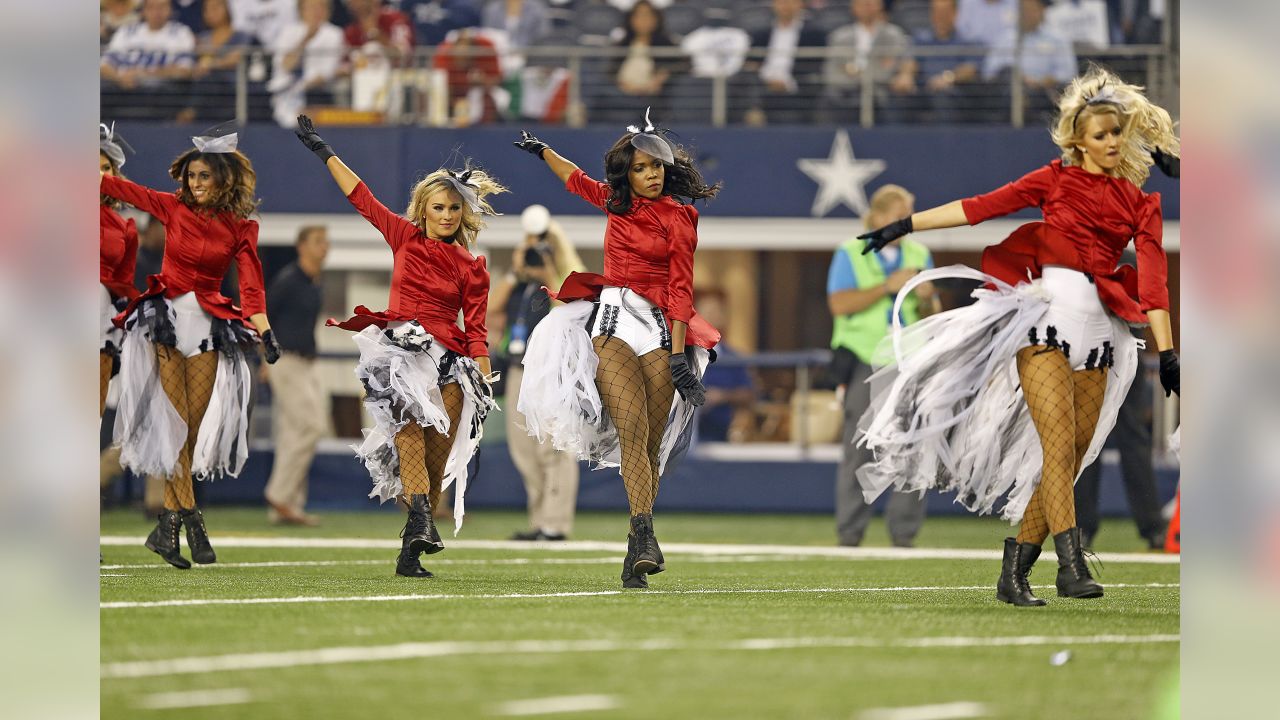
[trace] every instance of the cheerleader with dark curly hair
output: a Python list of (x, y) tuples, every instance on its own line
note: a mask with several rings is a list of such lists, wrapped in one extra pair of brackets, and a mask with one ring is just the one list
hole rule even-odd
[(698, 214), (691, 201), (714, 197), (721, 186), (706, 184), (687, 152), (654, 128), (647, 115), (643, 127), (632, 126), (605, 154), (606, 182), (598, 182), (526, 131), (516, 146), (542, 159), (566, 188), (606, 213), (604, 275), (573, 273), (551, 297), (568, 303), (555, 309), (533, 330), (523, 362), (525, 373), (518, 405), (530, 433), (599, 466), (620, 466), (631, 512), (628, 550), (621, 576), (625, 587), (647, 587), (646, 575), (662, 572), (666, 565), (654, 532), (652, 514), (660, 479), (687, 448), (693, 410), (704, 403), (705, 391), (700, 378), (719, 333), (694, 312), (692, 293)]
[[(178, 535), (184, 525), (193, 561), (206, 565), (217, 560), (196, 502), (192, 480), (238, 474), (247, 458), (248, 401), (251, 385), (246, 356), (259, 342), (249, 328), (257, 330), (268, 362), (275, 362), (281, 352), (267, 320), (261, 264), (257, 253), (258, 223), (249, 217), (257, 210), (256, 176), (248, 158), (236, 150), (238, 134), (217, 128), (193, 139), (194, 146), (171, 163), (169, 174), (180, 185), (175, 192), (156, 191), (104, 172), (101, 181), (101, 194), (128, 203), (152, 215), (165, 225), (166, 239), (161, 273), (148, 277), (148, 287), (114, 319), (126, 332), (121, 360), (121, 395), (117, 410), (115, 440), (121, 447), (121, 464), (141, 476), (158, 475), (166, 478), (163, 513), (145, 545), (180, 570), (191, 566), (181, 554)], [(233, 261), (237, 266), (242, 308), (219, 292), (223, 278)]]
[[(403, 500), (409, 509), (395, 574), (426, 579), (434, 575), (420, 564), (419, 555), (437, 553), (445, 548), (432, 517), (442, 490), (454, 484), (455, 533), (461, 527), (469, 461), (478, 449), (483, 421), (493, 408), (486, 322), (490, 280), (485, 259), (472, 254), (485, 215), (496, 214), (485, 197), (507, 191), (494, 179), (479, 169), (438, 169), (416, 183), (404, 217), (385, 207), (318, 134), (310, 118), (300, 115), (297, 136), (323, 163), (352, 206), (382, 234), (394, 254), (388, 310), (378, 313), (360, 305), (347, 321), (327, 323), (354, 332), (361, 356), (355, 371), (366, 389), (365, 406), (374, 421), (357, 451), (375, 481), (370, 497)], [(461, 312), (465, 327), (456, 324)]]

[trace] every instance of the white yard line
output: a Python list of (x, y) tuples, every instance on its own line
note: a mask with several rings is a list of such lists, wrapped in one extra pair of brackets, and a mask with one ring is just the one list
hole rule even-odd
[(247, 653), (159, 660), (104, 663), (100, 668), (103, 679), (135, 678), (353, 663), (474, 655), (560, 654), (598, 652), (626, 652), (671, 650), (750, 651), (803, 648), (951, 648), (1020, 646), (1054, 646), (1124, 644), (1178, 643), (1180, 635), (1143, 635), (876, 638), (868, 637), (759, 638), (721, 642), (690, 642), (678, 639), (622, 640), (527, 640), (523, 641), (406, 643), (363, 647), (344, 646), (280, 652)]
[[(766, 588), (663, 590), (655, 589), (640, 591), (616, 590), (545, 593), (465, 594), (422, 594), (347, 596), (312, 596), (233, 598), (200, 598), (146, 601), (100, 602), (100, 610), (227, 605), (296, 604), (360, 602), (394, 602), (444, 600), (487, 600), (575, 598), (629, 595), (635, 597), (658, 595), (721, 595), (916, 592), (987, 591), (994, 589), (989, 585), (976, 586), (913, 586), (810, 588)], [(1106, 588), (1142, 588), (1165, 589), (1181, 587), (1176, 583), (1107, 583)], [(1050, 589), (1054, 585), (1036, 585), (1037, 589)]]
[(217, 706), (248, 703), (252, 700), (249, 691), (243, 688), (231, 688), (227, 689), (201, 690), (158, 693), (144, 696), (138, 701), (138, 707), (150, 710), (184, 709), (188, 708)]
[[(482, 559), (440, 559), (430, 558), (428, 565), (579, 565), (616, 564), (620, 559), (613, 555), (589, 558), (504, 558)], [(195, 570), (216, 570), (222, 568), (320, 567), (356, 565), (387, 566), (392, 560), (376, 560), (273, 561), (217, 563), (209, 565), (192, 565)], [(762, 556), (694, 556), (682, 558), (682, 562), (718, 564), (778, 562), (805, 559), (797, 557), (766, 555)], [(99, 566), (103, 570), (130, 569), (148, 569), (167, 570), (171, 566), (158, 560), (148, 564), (124, 564)], [(102, 572), (101, 577), (113, 576)]]
[[(675, 554), (712, 555), (780, 555), (809, 558), (826, 558), (856, 560), (1001, 560), (1003, 551), (996, 549), (922, 548), (889, 548), (739, 544), (663, 543), (663, 552)], [(247, 537), (213, 535), (213, 544), (219, 548), (394, 549), (399, 549), (401, 542), (397, 539), (338, 538)], [(626, 553), (626, 543), (590, 541), (533, 542), (447, 539), (447, 547), (466, 550), (487, 550), (597, 552)], [(1157, 564), (1179, 564), (1180, 556), (1158, 553), (1100, 553), (1099, 558), (1104, 562)], [(146, 538), (129, 536), (103, 536), (100, 543), (105, 546), (140, 546)]]
[(990, 717), (992, 713), (985, 704), (973, 702), (954, 702), (950, 703), (891, 708), (877, 708), (864, 711), (858, 715), (858, 720), (966, 720)]
[(529, 716), (575, 712), (604, 711), (618, 708), (621, 704), (617, 697), (606, 695), (573, 695), (530, 699), (504, 702), (494, 708), (494, 714), (508, 716)]

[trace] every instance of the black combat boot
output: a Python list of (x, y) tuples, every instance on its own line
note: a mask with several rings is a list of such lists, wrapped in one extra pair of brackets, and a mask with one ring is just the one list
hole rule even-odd
[(643, 589), (648, 587), (647, 577), (643, 574), (637, 574), (633, 572), (633, 567), (635, 563), (635, 558), (636, 538), (634, 534), (628, 534), (628, 549), (627, 554), (624, 560), (621, 578), (624, 588), (634, 589), (637, 588)]
[(632, 572), (636, 575), (646, 575), (660, 571), (662, 560), (653, 529), (651, 513), (631, 516), (631, 536), (634, 536), (635, 551)]
[(1033, 595), (1028, 578), (1032, 566), (1041, 553), (1041, 547), (1030, 543), (1018, 543), (1014, 537), (1005, 538), (1002, 569), (997, 585), (997, 600), (1017, 606), (1045, 606), (1047, 601), (1038, 598)]
[(1053, 536), (1059, 564), (1056, 581), (1058, 596), (1082, 599), (1103, 597), (1104, 588), (1093, 579), (1083, 555), (1080, 529), (1076, 526)]
[(170, 564), (180, 569), (187, 569), (191, 568), (191, 563), (181, 555), (179, 536), (182, 522), (178, 512), (165, 509), (158, 517), (158, 524), (151, 532), (145, 542), (145, 547), (159, 555)]
[(203, 520), (202, 513), (197, 509), (193, 508), (179, 511), (182, 522), (186, 529), (188, 547), (191, 553), (193, 561), (199, 564), (212, 564), (216, 562), (216, 556), (209, 539)]

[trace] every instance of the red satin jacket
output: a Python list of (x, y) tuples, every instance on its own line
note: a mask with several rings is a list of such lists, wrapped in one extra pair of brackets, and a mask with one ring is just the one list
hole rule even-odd
[[(359, 305), (350, 319), (340, 322), (331, 318), (326, 324), (357, 332), (371, 325), (385, 327), (389, 321), (417, 320), (435, 339), (450, 350), (473, 358), (488, 357), (486, 317), (490, 281), (485, 258), (473, 256), (465, 247), (428, 237), (417, 226), (391, 211), (375, 198), (363, 181), (347, 196), (352, 205), (383, 235), (393, 252), (393, 268), (389, 308), (383, 312), (375, 312)], [(459, 328), (457, 323), (459, 312), (463, 314), (465, 329)]]
[[(1167, 257), (1162, 246), (1161, 199), (1159, 193), (1147, 194), (1127, 180), (1088, 172), (1057, 160), (989, 193), (962, 200), (965, 215), (971, 225), (1033, 206), (1041, 208), (1045, 222), (1025, 224), (998, 245), (988, 247), (983, 254), (983, 271), (1013, 285), (1028, 280), (1028, 274), (1038, 278), (1044, 265), (1062, 265), (1092, 275), (1102, 302), (1114, 314), (1131, 323), (1147, 324), (1146, 310), (1168, 308)], [(1127, 265), (1117, 270), (1117, 262), (1132, 238), (1138, 258), (1137, 271)]]
[(126, 220), (112, 208), (105, 204), (100, 204), (100, 283), (107, 288), (113, 298), (123, 297), (131, 299), (138, 295), (134, 282), (138, 241), (138, 235), (135, 221), (131, 219)]
[[(148, 276), (148, 289), (132, 300), (126, 309), (114, 321), (120, 327), (136, 305), (143, 299), (160, 295), (172, 299), (189, 292), (194, 292), (200, 307), (215, 318), (246, 321), (252, 315), (266, 312), (263, 273), (257, 249), (259, 227), (257, 221), (242, 219), (227, 211), (210, 214), (198, 211), (182, 203), (175, 193), (162, 193), (121, 178), (105, 175), (100, 183), (102, 193), (132, 205), (156, 217), (165, 225), (166, 241), (160, 275)], [(220, 292), (222, 281), (233, 260), (237, 264), (242, 308)]]
[[(630, 288), (664, 310), (669, 322), (676, 319), (689, 325), (689, 341), (702, 347), (712, 347), (719, 339), (719, 333), (696, 313), (693, 306), (693, 258), (697, 243), (698, 211), (691, 205), (683, 205), (668, 195), (654, 200), (633, 196), (631, 209), (623, 216), (608, 211), (604, 245), (605, 253), (603, 283), (596, 282), (591, 274), (575, 274), (566, 280), (557, 297), (563, 301), (592, 298), (587, 292), (592, 288), (597, 295), (603, 285)], [(577, 168), (568, 179), (565, 187), (601, 210), (605, 209), (611, 190), (606, 183), (598, 182)]]

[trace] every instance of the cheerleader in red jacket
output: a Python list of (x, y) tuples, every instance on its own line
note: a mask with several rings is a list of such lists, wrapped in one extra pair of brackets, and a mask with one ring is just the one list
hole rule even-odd
[[(117, 304), (122, 305), (138, 295), (134, 282), (138, 236), (136, 225), (133, 219), (126, 220), (117, 212), (124, 203), (102, 194), (100, 203), (100, 417), (104, 410), (108, 386), (112, 376), (118, 371), (123, 332), (115, 326), (113, 320), (118, 311)], [(125, 148), (129, 146), (115, 131), (104, 124), (100, 126), (100, 172), (115, 177), (121, 177), (121, 169), (125, 161)]]
[[(987, 513), (1007, 494), (1002, 516), (1021, 525), (1016, 538), (1007, 538), (996, 598), (1017, 605), (1045, 605), (1031, 593), (1027, 575), (1050, 534), (1058, 556), (1057, 592), (1061, 597), (1096, 598), (1104, 593), (1084, 562), (1075, 515), (1073, 485), (1081, 470), (1097, 457), (1138, 368), (1137, 345), (1128, 327), (1149, 324), (1161, 355), (1160, 379), (1167, 393), (1180, 392), (1180, 372), (1171, 329), (1159, 194), (1141, 191), (1154, 159), (1164, 172), (1175, 175), (1179, 145), (1169, 114), (1108, 71), (1096, 68), (1071, 83), (1062, 97), (1052, 135), (1063, 157), (993, 192), (927, 210), (864, 235), (873, 249), (913, 231), (969, 225), (1029, 207), (1040, 207), (1045, 221), (1024, 225), (1003, 242), (984, 251), (982, 273), (957, 266), (922, 273), (898, 294), (903, 298), (913, 284), (941, 276), (965, 276), (989, 282), (974, 305), (934, 316), (906, 329), (895, 327), (889, 364), (870, 380), (879, 392), (860, 424), (860, 439), (876, 452), (876, 462), (858, 471), (868, 501), (891, 485), (906, 490), (951, 489), (968, 509)], [(1116, 264), (1131, 239), (1137, 247), (1137, 269)]]
[[(195, 147), (176, 158), (168, 172), (181, 186), (174, 192), (159, 192), (103, 172), (101, 193), (150, 213), (165, 225), (166, 239), (161, 273), (148, 278), (148, 289), (132, 300), (114, 322), (126, 332), (121, 361), (121, 391), (114, 438), (121, 447), (121, 464), (141, 476), (158, 475), (166, 477), (164, 510), (145, 545), (177, 568), (188, 569), (191, 563), (180, 554), (178, 532), (185, 525), (193, 561), (204, 564), (216, 562), (200, 511), (196, 509), (192, 476), (203, 479), (238, 474), (247, 456), (247, 428), (250, 379), (245, 355), (258, 343), (248, 326), (260, 333), (268, 363), (279, 358), (279, 350), (266, 315), (261, 264), (257, 253), (258, 223), (248, 218), (256, 211), (255, 174), (247, 157), (236, 151), (237, 135), (214, 132), (193, 139)], [(232, 261), (237, 265), (243, 309), (218, 291)]]
[[(360, 305), (348, 321), (328, 323), (354, 332), (361, 357), (355, 371), (366, 389), (365, 406), (375, 422), (357, 451), (375, 481), (370, 497), (403, 499), (409, 510), (395, 573), (411, 577), (433, 577), (420, 563), (419, 554), (439, 552), (444, 547), (431, 515), (442, 489), (454, 483), (455, 533), (462, 525), (468, 463), (478, 448), (484, 418), (493, 407), (486, 323), (489, 276), (484, 258), (472, 254), (483, 216), (495, 214), (485, 197), (506, 190), (481, 170), (436, 170), (414, 186), (405, 218), (384, 207), (316, 132), (309, 117), (299, 116), (298, 139), (321, 159), (348, 200), (383, 236), (394, 253), (389, 309), (378, 313)], [(461, 311), (465, 329), (456, 324)]]
[(695, 313), (692, 302), (693, 258), (697, 242), (697, 210), (676, 198), (692, 201), (716, 196), (720, 185), (708, 186), (684, 149), (673, 145), (654, 128), (646, 114), (644, 127), (630, 127), (605, 155), (606, 183), (598, 182), (525, 131), (516, 146), (541, 158), (569, 190), (606, 213), (604, 276), (574, 272), (552, 296), (568, 304), (555, 308), (533, 331), (523, 362), (526, 373), (518, 403), (530, 433), (599, 466), (620, 466), (631, 514), (628, 550), (622, 573), (624, 587), (647, 587), (646, 575), (663, 571), (665, 562), (653, 531), (652, 514), (660, 477), (687, 448), (693, 410), (705, 401), (700, 377), (719, 333)]

